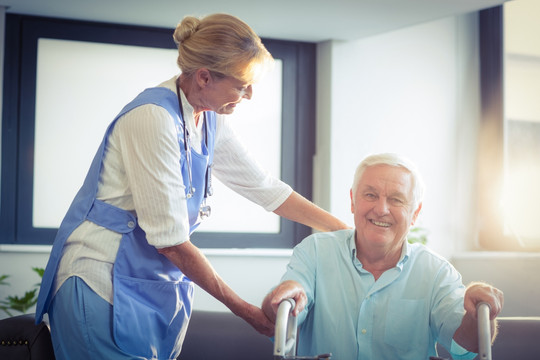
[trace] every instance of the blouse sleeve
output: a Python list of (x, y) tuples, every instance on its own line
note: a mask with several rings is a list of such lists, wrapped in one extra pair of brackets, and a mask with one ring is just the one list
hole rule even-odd
[(213, 172), (219, 180), (234, 191), (262, 207), (268, 211), (273, 211), (279, 207), (290, 195), (293, 191), (291, 187), (264, 170), (249, 153), (246, 148), (239, 139), (225, 117), (218, 115), (217, 120), (216, 140), (214, 154), (214, 163)]
[(186, 198), (180, 164), (180, 151), (174, 121), (164, 108), (154, 105), (143, 105), (132, 110), (118, 120), (113, 132), (119, 145), (128, 185), (132, 193), (134, 206), (138, 217), (140, 226), (146, 233), (149, 244), (159, 248), (177, 245), (189, 240), (189, 224)]

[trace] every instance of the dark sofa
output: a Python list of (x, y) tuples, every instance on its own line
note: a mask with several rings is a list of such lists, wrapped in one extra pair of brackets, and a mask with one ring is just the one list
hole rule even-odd
[[(261, 335), (245, 322), (229, 312), (216, 312), (194, 311), (190, 323), (179, 360), (214, 360), (218, 359), (253, 360), (273, 360), (273, 344), (268, 337)], [(26, 314), (0, 320), (0, 360), (55, 360), (48, 324), (44, 322), (38, 325), (34, 324), (34, 314)]]
[[(268, 338), (259, 334), (247, 324), (232, 314), (228, 313), (195, 311), (189, 326), (181, 355), (178, 359), (187, 360), (241, 359), (242, 360), (264, 359), (273, 360), (273, 344)], [(499, 322), (499, 334), (492, 347), (492, 357), (497, 360), (518, 359), (540, 359), (540, 317), (500, 317)], [(439, 356), (450, 359), (450, 357), (443, 347), (439, 347)]]
[(54, 360), (54, 354), (48, 325), (43, 322), (38, 325), (34, 324), (35, 314), (25, 314), (0, 320), (0, 360)]
[[(273, 360), (273, 343), (266, 337), (258, 333), (249, 325), (229, 312), (216, 312), (194, 311), (186, 336), (181, 354), (177, 360), (213, 360), (217, 359), (228, 360)], [(54, 360), (48, 326), (44, 323), (34, 326), (34, 313), (0, 320), (0, 359), (15, 359)], [(497, 360), (516, 359), (540, 359), (540, 317), (504, 317), (499, 319), (499, 334), (492, 348), (493, 358)], [(442, 348), (439, 356), (450, 358)]]

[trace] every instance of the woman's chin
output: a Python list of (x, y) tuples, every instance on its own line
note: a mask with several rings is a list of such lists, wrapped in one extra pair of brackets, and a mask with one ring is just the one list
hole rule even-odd
[(224, 106), (216, 111), (216, 113), (224, 115), (228, 115), (233, 113), (236, 107), (236, 104), (229, 104), (225, 106)]

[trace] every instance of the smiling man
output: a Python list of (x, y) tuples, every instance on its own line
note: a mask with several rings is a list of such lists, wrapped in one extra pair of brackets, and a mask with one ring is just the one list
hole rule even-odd
[(485, 301), (491, 306), (492, 334), (496, 330), (495, 319), (502, 308), (503, 296), (501, 291), (485, 283), (474, 283), (465, 288), (460, 275), (449, 262), (421, 244), (408, 244), (407, 238), (408, 231), (415, 222), (422, 208), (423, 182), (414, 165), (408, 160), (396, 154), (379, 154), (367, 157), (358, 166), (350, 193), (351, 210), (354, 215), (355, 229), (312, 234), (296, 247), (281, 283), (265, 297), (262, 307), (269, 318), (274, 320), (278, 305), (284, 298), (294, 298), (296, 303), (293, 313), (299, 317), (298, 355), (307, 356), (331, 352), (336, 360), (426, 359), (436, 355), (436, 342), (440, 343), (452, 353), (454, 359), (473, 359), (478, 348), (476, 305)]

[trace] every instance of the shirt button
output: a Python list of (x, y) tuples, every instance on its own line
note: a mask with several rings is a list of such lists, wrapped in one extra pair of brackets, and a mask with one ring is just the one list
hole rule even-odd
[(133, 229), (135, 226), (135, 222), (133, 221), (129, 221), (127, 224), (128, 228)]
[(362, 334), (366, 334), (367, 332), (367, 330), (366, 329), (362, 329), (361, 333), (362, 331)]

